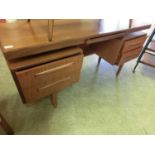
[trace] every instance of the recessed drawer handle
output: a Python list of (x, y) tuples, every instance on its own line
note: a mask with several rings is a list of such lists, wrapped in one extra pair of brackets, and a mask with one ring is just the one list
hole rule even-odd
[(48, 88), (60, 83), (71, 79), (71, 77), (68, 77), (57, 81), (53, 83), (40, 88), (38, 88), (38, 91), (40, 91)]
[(63, 65), (53, 68), (46, 70), (47, 71), (39, 72), (40, 73), (35, 74), (35, 76), (39, 76), (52, 72), (65, 68), (70, 66), (75, 62), (73, 62)]

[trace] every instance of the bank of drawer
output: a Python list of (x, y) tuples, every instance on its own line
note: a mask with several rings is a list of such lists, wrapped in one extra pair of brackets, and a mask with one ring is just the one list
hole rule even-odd
[(54, 92), (64, 88), (65, 87), (79, 80), (79, 77), (82, 63), (83, 57), (83, 55), (81, 54), (79, 55), (73, 56), (68, 58), (64, 58), (64, 59), (53, 62), (28, 69), (22, 71), (16, 72), (17, 79), (24, 95), (26, 101), (29, 102), (33, 101), (41, 97), (43, 97), (51, 94)]
[(121, 62), (126, 62), (131, 60), (137, 57), (138, 57), (138, 56), (140, 53), (142, 49), (142, 47), (128, 51), (126, 51), (126, 52), (122, 54), (121, 58)]
[(141, 47), (142, 47), (146, 39), (146, 36), (142, 36), (144, 37), (140, 37), (133, 39), (125, 41), (125, 43), (123, 49), (124, 52), (134, 49)]

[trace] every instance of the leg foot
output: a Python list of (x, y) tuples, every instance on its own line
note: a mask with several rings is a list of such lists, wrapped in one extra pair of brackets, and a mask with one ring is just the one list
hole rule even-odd
[(122, 69), (123, 65), (124, 64), (120, 65), (117, 71), (116, 75), (117, 77)]
[(57, 93), (53, 93), (51, 96), (51, 102), (55, 109), (57, 106)]
[(99, 57), (98, 60), (98, 65), (99, 65), (101, 61), (101, 57)]
[(12, 129), (2, 115), (0, 113), (0, 125), (6, 133), (10, 135), (14, 134), (13, 130)]

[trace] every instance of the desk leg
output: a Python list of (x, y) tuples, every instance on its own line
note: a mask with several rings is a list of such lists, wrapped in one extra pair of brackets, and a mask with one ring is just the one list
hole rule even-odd
[(121, 65), (120, 65), (117, 71), (116, 76), (118, 76), (123, 67), (124, 64), (123, 64)]
[(129, 28), (132, 28), (133, 22), (134, 19), (129, 19)]
[(57, 93), (53, 93), (51, 96), (51, 102), (55, 109), (57, 106)]
[(54, 24), (54, 20), (50, 19), (48, 21), (48, 40), (51, 41), (52, 41), (53, 37), (53, 32)]
[(0, 113), (0, 125), (6, 133), (10, 135), (14, 134), (13, 130), (12, 129), (2, 115)]
[(98, 65), (99, 65), (101, 61), (101, 57), (99, 57), (98, 60)]

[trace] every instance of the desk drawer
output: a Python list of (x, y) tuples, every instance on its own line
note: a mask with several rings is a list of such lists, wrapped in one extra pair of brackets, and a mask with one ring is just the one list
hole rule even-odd
[(128, 51), (126, 51), (126, 52), (122, 54), (120, 62), (122, 63), (123, 61), (123, 63), (131, 60), (137, 57), (138, 57), (138, 56), (140, 53), (142, 49), (142, 47)]
[(142, 47), (146, 39), (146, 36), (142, 36), (144, 37), (140, 37), (133, 39), (125, 41), (125, 43), (123, 49), (124, 52), (134, 49), (141, 47)]
[(78, 81), (80, 76), (80, 72), (82, 64), (83, 56), (84, 55), (80, 54), (75, 56), (52, 62), (42, 65), (21, 71), (16, 72), (17, 79), (21, 88), (26, 102), (31, 102), (36, 100), (42, 97), (50, 95), (54, 92), (56, 92)]

